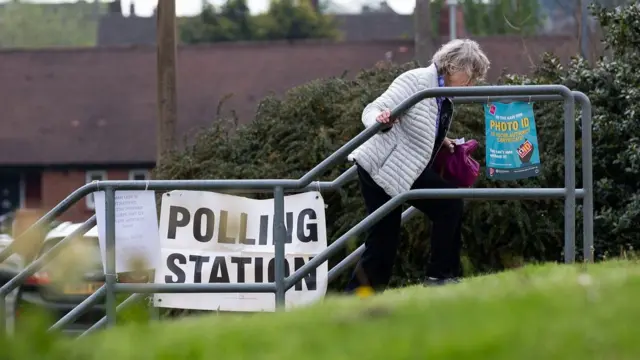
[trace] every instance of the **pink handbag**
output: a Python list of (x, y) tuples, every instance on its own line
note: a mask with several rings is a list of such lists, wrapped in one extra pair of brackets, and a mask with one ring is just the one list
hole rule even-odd
[(478, 148), (478, 142), (475, 140), (470, 140), (462, 144), (455, 145), (453, 154), (445, 149), (441, 149), (436, 156), (434, 163), (434, 169), (439, 172), (443, 178), (458, 187), (472, 187), (480, 173), (480, 164), (470, 156)]

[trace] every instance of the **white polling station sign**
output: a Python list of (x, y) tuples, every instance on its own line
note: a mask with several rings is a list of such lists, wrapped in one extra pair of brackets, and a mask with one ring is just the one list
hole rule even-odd
[[(273, 229), (274, 199), (258, 200), (218, 193), (198, 191), (174, 191), (163, 194), (160, 222), (161, 266), (156, 270), (155, 283), (265, 283), (274, 281), (274, 252)], [(287, 232), (285, 248), (285, 274), (289, 275), (327, 248), (325, 208), (323, 199), (319, 192), (309, 192), (285, 197), (285, 224)], [(275, 311), (275, 296), (271, 293), (200, 293), (196, 294), (154, 294), (154, 303), (156, 307), (246, 312)], [(325, 296), (327, 286), (328, 266), (326, 262), (286, 292), (286, 307), (290, 308), (315, 302)]]

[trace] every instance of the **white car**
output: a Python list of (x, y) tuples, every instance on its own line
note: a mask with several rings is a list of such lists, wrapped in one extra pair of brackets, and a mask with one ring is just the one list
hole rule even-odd
[[(61, 318), (87, 297), (97, 290), (104, 282), (104, 276), (101, 255), (99, 246), (97, 226), (87, 232), (83, 237), (73, 241), (80, 241), (84, 249), (82, 255), (86, 267), (81, 278), (60, 284), (56, 282), (56, 277), (51, 275), (52, 268), (45, 265), (42, 269), (26, 280), (21, 289), (18, 299), (18, 313), (25, 311), (29, 308), (37, 308), (45, 311), (51, 315), (54, 322)], [(48, 232), (45, 237), (38, 255), (41, 256), (83, 224), (80, 223), (63, 222)], [(74, 324), (68, 325), (64, 330), (65, 332), (76, 333), (85, 330), (104, 316), (104, 308), (102, 304), (98, 304), (82, 315)], [(58, 256), (71, 259), (79, 257), (70, 246), (62, 250)]]
[[(17, 254), (12, 254), (9, 258), (0, 264), (0, 269), (9, 269), (18, 271), (24, 268), (23, 259)], [(0, 234), (0, 252), (10, 245), (13, 241), (12, 237), (6, 234)]]

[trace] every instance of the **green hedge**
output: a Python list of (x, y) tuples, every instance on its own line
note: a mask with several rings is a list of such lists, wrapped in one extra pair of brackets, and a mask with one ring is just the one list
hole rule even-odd
[[(363, 71), (354, 79), (338, 77), (314, 81), (292, 89), (281, 98), (269, 97), (260, 102), (254, 122), (235, 129), (233, 118), (221, 116), (210, 129), (203, 129), (193, 145), (174, 155), (171, 161), (156, 170), (158, 177), (167, 179), (298, 178), (362, 130), (360, 118), (363, 107), (373, 100), (401, 73), (417, 65), (410, 63), (402, 65), (391, 65)], [(640, 10), (634, 5), (617, 12), (595, 9), (607, 32), (606, 41), (615, 54), (614, 60), (603, 60), (592, 66), (577, 58), (565, 69), (553, 55), (547, 54), (531, 77), (505, 75), (501, 82), (509, 84), (564, 84), (575, 90), (583, 91), (592, 99), (594, 110), (594, 172), (596, 215), (596, 237), (595, 252), (598, 259), (638, 246), (640, 231), (633, 226), (640, 220), (639, 170), (640, 116), (640, 77), (635, 69), (639, 68)], [(467, 203), (463, 234), (467, 271), (472, 273), (498, 270), (519, 265), (523, 262), (562, 260), (563, 242), (563, 203), (557, 200), (531, 200), (527, 201), (475, 201)], [(514, 182), (489, 181), (482, 175), (476, 187), (564, 187), (564, 155), (562, 105), (558, 103), (541, 103), (535, 105), (543, 170), (537, 178)], [(404, 227), (401, 255), (395, 268), (394, 286), (420, 279), (428, 245), (428, 224), (420, 215)], [(355, 180), (339, 192), (325, 194), (329, 240), (333, 241), (366, 215)], [(484, 144), (484, 119), (481, 105), (456, 106), (452, 135), (475, 139)], [(351, 165), (346, 162), (323, 175), (322, 180), (333, 180)], [(577, 239), (581, 239), (581, 216), (578, 208)], [(484, 166), (484, 146), (475, 154)], [(576, 155), (579, 163), (581, 141), (577, 141)], [(581, 129), (578, 116), (576, 136), (578, 140)], [(582, 179), (579, 166), (576, 173), (579, 186)], [(354, 241), (351, 250), (361, 243)], [(343, 257), (331, 260), (333, 264)]]

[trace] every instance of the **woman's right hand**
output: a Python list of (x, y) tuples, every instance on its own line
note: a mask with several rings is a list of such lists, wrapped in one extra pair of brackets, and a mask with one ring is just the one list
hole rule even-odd
[(376, 121), (380, 123), (386, 124), (390, 123), (390, 118), (391, 112), (389, 109), (385, 109), (387, 110), (384, 110), (377, 116)]

